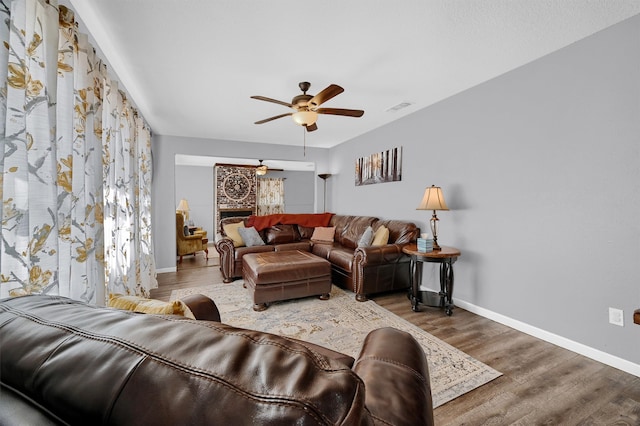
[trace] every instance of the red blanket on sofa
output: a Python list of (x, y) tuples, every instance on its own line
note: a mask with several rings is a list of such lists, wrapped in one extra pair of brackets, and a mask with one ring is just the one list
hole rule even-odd
[(248, 218), (247, 223), (248, 228), (254, 226), (257, 231), (262, 230), (277, 224), (295, 224), (307, 227), (315, 227), (319, 226), (326, 227), (329, 223), (333, 213), (318, 213), (316, 214), (276, 214), (261, 216), (257, 216), (253, 215)]

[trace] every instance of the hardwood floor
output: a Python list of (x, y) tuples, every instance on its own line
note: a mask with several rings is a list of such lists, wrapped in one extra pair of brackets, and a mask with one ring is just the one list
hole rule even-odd
[[(373, 297), (374, 301), (399, 316), (503, 373), (499, 378), (435, 409), (436, 425), (640, 425), (640, 378), (616, 369), (458, 308), (450, 318), (438, 309), (422, 307), (420, 312), (413, 312), (404, 292)], [(195, 257), (185, 257), (177, 272), (158, 274), (159, 288), (152, 290), (151, 297), (168, 301), (172, 291), (180, 288), (204, 286), (210, 283), (221, 281), (217, 258), (212, 257), (207, 261), (199, 254)]]

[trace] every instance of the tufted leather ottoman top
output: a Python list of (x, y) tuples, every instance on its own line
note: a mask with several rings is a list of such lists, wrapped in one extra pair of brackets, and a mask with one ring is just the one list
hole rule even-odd
[(299, 251), (278, 251), (276, 252), (270, 252), (247, 254), (243, 256), (243, 271), (245, 279), (249, 278), (257, 285), (278, 283), (296, 281), (309, 278), (328, 276), (331, 274), (331, 264), (326, 260), (307, 252)]

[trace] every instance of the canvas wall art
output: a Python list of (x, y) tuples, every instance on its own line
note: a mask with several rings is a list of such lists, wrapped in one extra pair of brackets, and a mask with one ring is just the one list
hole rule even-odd
[(366, 157), (357, 158), (355, 165), (355, 182), (356, 186), (388, 182), (401, 181), (402, 171), (402, 147), (397, 147), (392, 149), (370, 155)]

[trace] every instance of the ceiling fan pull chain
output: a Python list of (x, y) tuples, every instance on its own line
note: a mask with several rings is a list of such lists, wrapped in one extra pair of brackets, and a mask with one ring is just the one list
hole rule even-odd
[(303, 157), (306, 157), (306, 127), (303, 127)]

